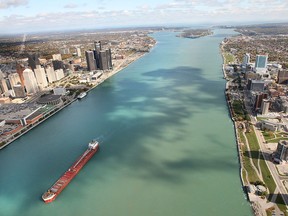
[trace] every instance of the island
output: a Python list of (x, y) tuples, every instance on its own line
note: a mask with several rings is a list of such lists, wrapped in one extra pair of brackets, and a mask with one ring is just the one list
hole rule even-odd
[(214, 34), (213, 33), (210, 29), (188, 29), (190, 30), (185, 30), (180, 34), (177, 35), (177, 37), (181, 37), (186, 38), (194, 39), (210, 35)]

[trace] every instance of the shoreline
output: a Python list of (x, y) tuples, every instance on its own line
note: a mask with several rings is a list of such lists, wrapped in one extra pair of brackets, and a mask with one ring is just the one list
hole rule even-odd
[[(100, 81), (98, 82), (86, 91), (84, 91), (88, 93), (109, 78), (118, 73), (129, 66), (131, 64), (143, 57), (148, 53), (151, 51), (147, 52), (139, 53), (134, 53), (127, 57), (127, 58), (131, 57), (131, 59), (125, 60), (112, 70), (108, 72), (104, 72), (100, 79)], [(44, 122), (48, 119), (74, 102), (78, 100), (77, 97), (72, 100), (66, 104), (65, 104), (61, 107), (56, 107), (49, 116), (48, 116), (32, 125), (26, 125), (28, 126), (22, 128), (21, 130), (26, 130), (22, 132), (17, 136), (13, 138), (9, 141), (0, 147), (0, 151), (1, 150), (6, 147), (25, 134), (33, 129), (37, 126)], [(156, 45), (154, 44), (153, 48)], [(19, 133), (18, 131), (16, 134)]]

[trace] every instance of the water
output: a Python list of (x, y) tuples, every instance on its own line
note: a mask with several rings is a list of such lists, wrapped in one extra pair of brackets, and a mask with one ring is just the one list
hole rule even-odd
[[(194, 40), (175, 37), (175, 33), (161, 32), (153, 35), (159, 42), (151, 52), (92, 91), (82, 100), (74, 103), (22, 137), (0, 152), (0, 215), (11, 216), (65, 215), (144, 216), (151, 215), (155, 216), (226, 215), (242, 216), (252, 214), (241, 188), (239, 176), (239, 166), (232, 122), (229, 118), (224, 96), (225, 83), (222, 77), (221, 65), (222, 61), (219, 51), (219, 44), (226, 36), (234, 33), (230, 30), (217, 30), (215, 35)], [(102, 142), (101, 149), (89, 162), (53, 203), (46, 205), (41, 201), (41, 194), (49, 188), (86, 148), (88, 142), (97, 136)]]

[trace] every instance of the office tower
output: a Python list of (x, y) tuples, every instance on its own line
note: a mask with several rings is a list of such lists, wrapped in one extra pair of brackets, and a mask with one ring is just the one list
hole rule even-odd
[(34, 71), (38, 85), (42, 91), (46, 86), (47, 88), (48, 84), (46, 76), (45, 69), (40, 66), (36, 66), (36, 69)]
[(257, 55), (256, 58), (255, 65), (255, 69), (256, 73), (266, 73), (267, 69), (267, 65), (268, 57), (267, 55)]
[(282, 70), (284, 71), (278, 71), (278, 75), (277, 82), (279, 84), (288, 84), (288, 73), (287, 69), (286, 71)]
[(53, 54), (52, 56), (53, 60), (63, 61), (62, 60), (61, 54)]
[(23, 74), (23, 72), (25, 69), (25, 68), (22, 64), (16, 63), (16, 71), (20, 78), (21, 84), (24, 88), (25, 84), (25, 82)]
[(25, 82), (25, 86), (27, 94), (33, 94), (38, 92), (39, 90), (35, 76), (33, 71), (29, 69), (25, 69), (23, 72), (23, 74)]
[(261, 108), (262, 102), (263, 100), (268, 98), (268, 94), (266, 93), (260, 93), (262, 94), (257, 94), (255, 100), (254, 108), (255, 110), (259, 110)]
[(9, 88), (8, 90), (8, 86), (6, 82), (6, 79), (2, 78), (4, 79), (1, 79), (0, 83), (1, 87), (1, 89), (3, 93), (8, 92)]
[(4, 77), (4, 75), (2, 71), (0, 69), (0, 79), (3, 79)]
[(83, 56), (81, 54), (81, 49), (80, 48), (76, 48), (76, 52), (78, 57), (79, 57)]
[(57, 69), (59, 70), (55, 70), (55, 76), (57, 81), (63, 78), (64, 78), (64, 73), (63, 69)]
[(250, 55), (251, 54), (247, 53), (244, 55), (243, 62), (244, 67), (245, 66), (250, 63)]
[(99, 55), (100, 59), (99, 57), (100, 65), (100, 69), (103, 70), (107, 70), (108, 68), (108, 63), (107, 52), (105, 51), (100, 51)]
[(97, 41), (99, 42), (94, 42), (95, 50), (98, 54), (102, 49), (101, 41)]
[(94, 56), (94, 52), (92, 51), (85, 51), (87, 65), (88, 71), (92, 71), (97, 69), (96, 66), (96, 62)]
[(110, 47), (107, 51), (106, 49), (107, 58), (108, 62), (108, 67), (109, 69), (113, 69), (112, 60), (112, 55)]
[(264, 115), (268, 114), (269, 110), (269, 106), (270, 104), (269, 100), (265, 99), (262, 100), (261, 109), (261, 114)]
[(56, 81), (56, 75), (54, 69), (52, 67), (48, 66), (46, 69), (46, 72), (49, 84), (50, 83), (52, 83)]
[(62, 61), (57, 60), (53, 60), (52, 62), (54, 70), (63, 69), (64, 69), (64, 65)]
[(263, 92), (265, 88), (265, 81), (261, 80), (253, 80), (249, 79), (248, 81), (248, 85), (247, 86), (248, 90), (253, 91), (258, 91)]
[(20, 77), (18, 73), (11, 73), (13, 74), (9, 74), (8, 77), (9, 81), (11, 86), (13, 87), (14, 85), (21, 84), (21, 82)]
[(22, 85), (18, 84), (19, 85), (14, 85), (13, 88), (15, 95), (16, 98), (22, 98), (26, 97), (26, 94), (24, 89)]
[(30, 68), (34, 71), (34, 70), (36, 67), (36, 65), (40, 65), (39, 57), (38, 54), (30, 54), (32, 55), (28, 55), (28, 64)]

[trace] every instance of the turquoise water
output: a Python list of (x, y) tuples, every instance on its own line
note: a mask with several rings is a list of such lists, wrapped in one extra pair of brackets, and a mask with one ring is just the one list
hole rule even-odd
[[(216, 30), (215, 35), (194, 40), (175, 37), (175, 32), (160, 32), (153, 35), (158, 42), (155, 48), (148, 54), (105, 82), (89, 93), (87, 97), (74, 103), (22, 137), (0, 152), (0, 215), (15, 216), (61, 215), (142, 216), (153, 215), (157, 216), (226, 215), (253, 215), (242, 191), (239, 176), (239, 166), (232, 122), (229, 118), (224, 95), (224, 82), (221, 69), (222, 60), (219, 51), (219, 44), (224, 37), (234, 33), (230, 30)], [(88, 142), (95, 137), (102, 141), (101, 149), (89, 162), (53, 203), (46, 205), (41, 200), (42, 193), (49, 188), (86, 148)]]

